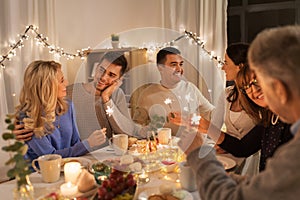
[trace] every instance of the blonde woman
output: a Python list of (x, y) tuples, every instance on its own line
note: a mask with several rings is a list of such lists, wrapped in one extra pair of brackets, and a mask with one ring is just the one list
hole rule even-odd
[(80, 141), (80, 139), (76, 123), (73, 102), (65, 100), (67, 82), (65, 79), (59, 63), (52, 61), (43, 61), (39, 60), (31, 63), (26, 69), (24, 76), (24, 84), (20, 94), (20, 104), (17, 108), (16, 117), (25, 125), (25, 129), (29, 129), (33, 130), (33, 134), (32, 139), (26, 142), (29, 148), (25, 157), (31, 160), (45, 154), (52, 154), (54, 153), (62, 155), (62, 157), (70, 157), (83, 155), (89, 152), (92, 148), (105, 142), (106, 138), (105, 134), (107, 130), (103, 129), (94, 131), (85, 141)]

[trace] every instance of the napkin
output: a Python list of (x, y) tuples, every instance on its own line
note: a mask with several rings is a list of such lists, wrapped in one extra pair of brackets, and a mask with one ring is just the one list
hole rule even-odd
[(82, 169), (82, 171), (79, 176), (77, 180), (77, 182), (78, 190), (83, 193), (88, 191), (96, 187), (96, 182), (94, 176), (87, 171), (86, 169)]

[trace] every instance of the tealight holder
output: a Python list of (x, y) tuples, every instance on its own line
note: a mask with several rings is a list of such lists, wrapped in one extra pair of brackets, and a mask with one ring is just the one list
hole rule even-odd
[(78, 186), (74, 184), (70, 183), (72, 182), (66, 182), (68, 183), (63, 183), (60, 187), (60, 191), (63, 196), (66, 197), (72, 198), (75, 197), (78, 192)]
[(142, 173), (138, 175), (138, 182), (139, 184), (148, 183), (150, 180), (148, 173), (145, 172), (145, 170), (142, 170)]

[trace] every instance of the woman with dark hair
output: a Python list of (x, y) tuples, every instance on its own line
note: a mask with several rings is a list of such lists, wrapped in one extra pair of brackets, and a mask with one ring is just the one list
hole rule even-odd
[[(226, 133), (230, 135), (239, 139), (243, 138), (255, 125), (255, 123), (251, 117), (243, 110), (239, 100), (239, 93), (236, 84), (230, 86), (225, 89), (225, 94), (221, 96), (215, 110), (212, 115), (211, 123), (212, 123), (220, 130), (224, 123), (226, 129)], [(250, 44), (242, 43), (236, 43), (229, 45), (227, 49), (226, 49), (224, 65), (222, 67), (225, 73), (227, 81), (234, 81), (238, 73), (241, 69), (247, 65), (247, 52)], [(213, 140), (217, 141), (220, 135), (216, 134), (217, 135), (210, 135)]]
[(240, 140), (237, 139), (228, 135), (224, 134), (224, 140), (218, 145), (222, 148), (234, 155), (241, 157), (247, 157), (259, 150), (261, 150), (260, 162), (259, 169), (261, 171), (265, 169), (266, 162), (267, 158), (272, 157), (276, 149), (281, 145), (289, 141), (293, 137), (290, 131), (290, 125), (285, 123), (278, 119), (278, 115), (276, 115), (269, 110), (265, 101), (263, 93), (257, 80), (254, 73), (250, 70), (249, 66), (245, 66), (244, 68), (240, 70), (235, 81), (236, 86), (239, 88), (239, 100), (243, 109), (244, 109), (255, 122), (258, 126), (253, 129), (244, 137)]

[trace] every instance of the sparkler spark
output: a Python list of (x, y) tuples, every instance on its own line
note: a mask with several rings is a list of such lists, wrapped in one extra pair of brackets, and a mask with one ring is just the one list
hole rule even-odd
[(169, 98), (167, 98), (164, 102), (165, 104), (170, 106), (170, 105), (172, 102), (173, 101)]
[(191, 119), (191, 125), (199, 125), (199, 122), (201, 118), (202, 117), (198, 115), (197, 116), (194, 112)]
[(107, 106), (106, 113), (109, 117), (113, 114), (113, 109), (109, 106)]
[[(172, 107), (171, 106), (172, 100), (169, 98), (167, 98), (164, 102), (167, 106), (168, 104), (171, 111), (172, 111)], [(175, 116), (173, 112), (171, 112), (171, 117), (175, 118)]]
[(189, 92), (186, 96), (185, 94), (185, 98), (188, 103), (191, 101), (193, 101), (193, 98), (192, 100), (191, 96)]

